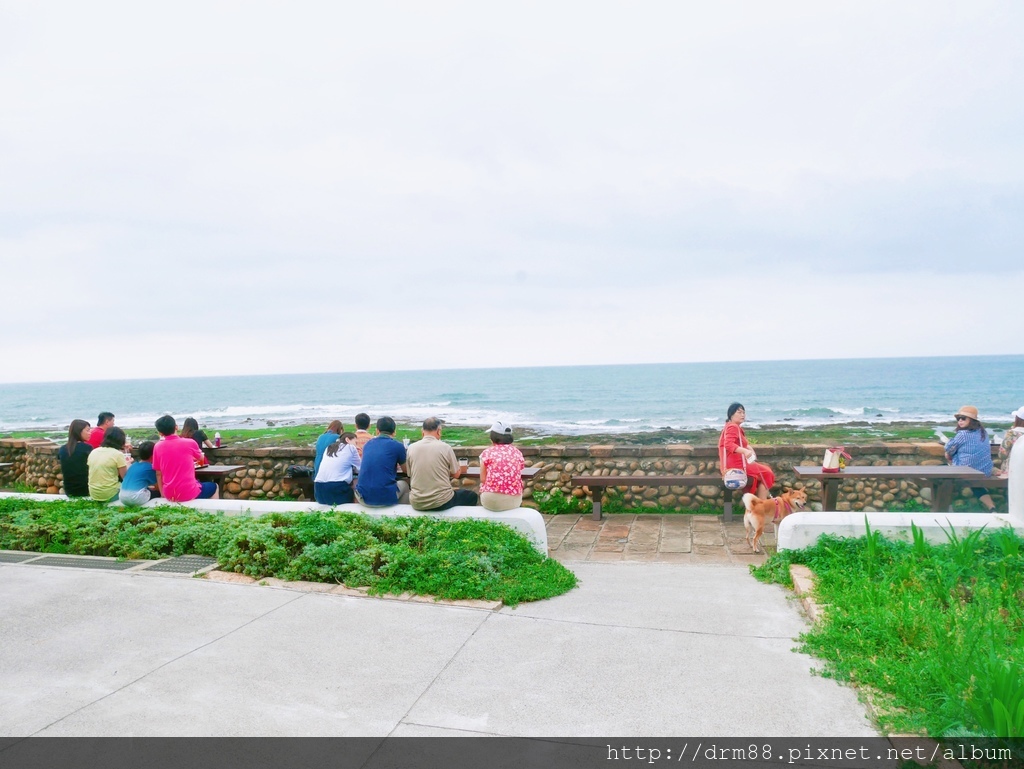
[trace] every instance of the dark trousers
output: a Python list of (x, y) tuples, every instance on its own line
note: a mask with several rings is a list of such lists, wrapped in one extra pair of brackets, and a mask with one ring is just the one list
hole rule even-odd
[(476, 506), (478, 503), (478, 497), (477, 493), (470, 490), (462, 489), (454, 491), (454, 496), (447, 502), (437, 507), (425, 512), (446, 510), (456, 506)]
[(334, 505), (345, 504), (354, 502), (354, 494), (350, 482), (339, 481), (335, 482), (314, 482), (314, 495), (316, 503), (327, 505)]

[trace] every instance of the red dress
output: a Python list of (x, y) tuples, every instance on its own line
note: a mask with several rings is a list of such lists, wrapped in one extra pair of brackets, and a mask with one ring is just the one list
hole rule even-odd
[(768, 490), (774, 485), (775, 479), (773, 471), (766, 465), (756, 462), (748, 462), (744, 465), (744, 458), (742, 454), (736, 453), (736, 449), (740, 447), (749, 448), (749, 444), (741, 427), (737, 424), (728, 422), (722, 432), (719, 442), (719, 453), (722, 473), (729, 469), (740, 468), (745, 468), (748, 478), (747, 492), (756, 493), (759, 484), (764, 484)]

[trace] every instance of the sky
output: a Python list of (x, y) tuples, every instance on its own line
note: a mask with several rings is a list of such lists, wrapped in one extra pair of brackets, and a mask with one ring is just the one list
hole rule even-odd
[(473, 2), (76, 2), (0, 0), (0, 382), (341, 371), (701, 361), (1024, 353), (1024, 5), (1012, 2), (526, 2), (503, 6)]

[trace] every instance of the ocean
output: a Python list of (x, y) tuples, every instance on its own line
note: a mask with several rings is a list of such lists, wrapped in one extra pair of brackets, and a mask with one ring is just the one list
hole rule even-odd
[(949, 426), (952, 414), (963, 404), (976, 404), (985, 423), (1007, 424), (1010, 412), (1024, 404), (1024, 356), (963, 357), (698, 363), (339, 373), (16, 384), (0, 384), (0, 432), (23, 430), (64, 430), (74, 417), (95, 422), (98, 411), (113, 411), (121, 427), (150, 426), (158, 415), (195, 416), (206, 429), (342, 419), (347, 425), (359, 411), (413, 422), (434, 414), (454, 424), (485, 425), (498, 418), (544, 433), (573, 434), (653, 431), (661, 428), (686, 429), (720, 426), (731, 401), (744, 403), (750, 427), (780, 424), (805, 427), (858, 421), (872, 423), (915, 422)]

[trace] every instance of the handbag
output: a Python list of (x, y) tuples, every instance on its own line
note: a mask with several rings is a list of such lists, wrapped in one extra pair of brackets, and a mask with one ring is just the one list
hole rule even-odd
[(748, 485), (748, 479), (746, 470), (747, 462), (746, 456), (742, 455), (743, 468), (738, 468), (726, 469), (724, 446), (720, 452), (720, 465), (723, 470), (723, 483), (726, 489), (732, 491), (738, 490)]
[(845, 466), (845, 460), (852, 458), (845, 452), (844, 447), (832, 447), (825, 450), (822, 466), (822, 471), (829, 473), (839, 473)]
[(744, 469), (738, 468), (734, 468), (726, 471), (723, 477), (723, 483), (726, 489), (731, 490), (737, 490), (746, 487), (748, 483), (747, 473)]

